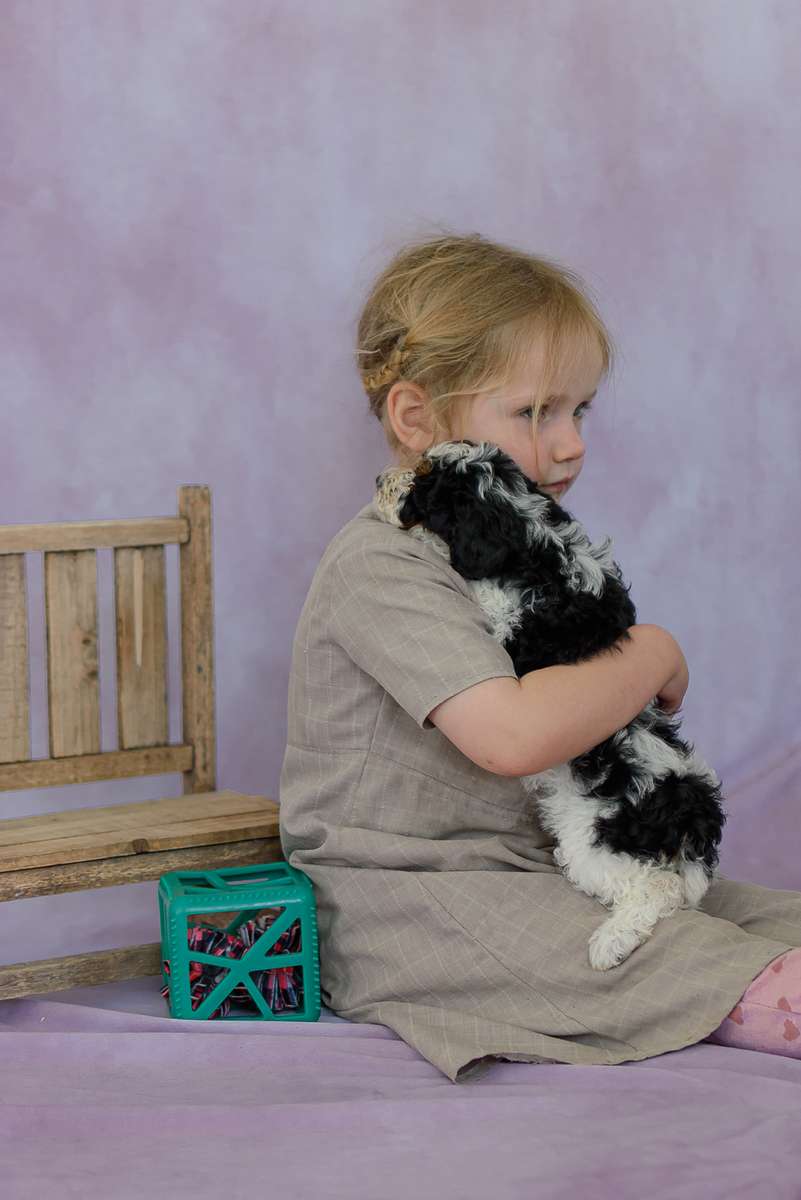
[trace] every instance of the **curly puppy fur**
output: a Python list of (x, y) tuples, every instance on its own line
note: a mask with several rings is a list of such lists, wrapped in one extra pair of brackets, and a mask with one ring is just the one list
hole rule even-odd
[[(493, 443), (443, 442), (427, 451), (413, 469), (392, 466), (377, 477), (376, 503), (382, 518), (435, 547), (461, 575), (492, 623), (493, 634), (509, 653), (518, 676), (549, 665), (581, 662), (614, 648), (637, 618), (620, 570), (610, 553), (611, 539), (593, 545), (577, 520), (527, 478), (508, 455)], [(555, 838), (554, 858), (572, 884), (612, 910), (588, 942), (591, 967), (604, 971), (619, 964), (650, 936), (658, 921), (682, 907), (697, 907), (717, 872), (718, 849), (726, 816), (721, 801), (720, 779), (679, 734), (680, 723), (650, 703), (624, 728), (570, 762), (520, 780), (537, 805), (541, 825)]]

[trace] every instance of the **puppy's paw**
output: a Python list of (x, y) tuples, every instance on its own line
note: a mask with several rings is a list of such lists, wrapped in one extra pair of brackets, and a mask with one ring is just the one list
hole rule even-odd
[(596, 970), (608, 970), (622, 963), (642, 941), (638, 934), (631, 930), (623, 930), (616, 928), (612, 920), (607, 920), (591, 934), (588, 945), (590, 966)]

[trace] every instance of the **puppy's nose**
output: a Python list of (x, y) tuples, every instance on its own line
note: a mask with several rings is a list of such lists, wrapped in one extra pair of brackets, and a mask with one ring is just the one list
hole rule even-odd
[(375, 487), (379, 487), (381, 483), (382, 475), (380, 472), (376, 477), (375, 480)]

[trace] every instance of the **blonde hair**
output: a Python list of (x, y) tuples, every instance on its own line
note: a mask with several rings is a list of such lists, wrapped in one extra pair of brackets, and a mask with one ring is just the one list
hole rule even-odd
[(581, 277), (558, 263), (485, 238), (475, 233), (463, 236), (451, 234), (413, 242), (399, 251), (373, 284), (358, 321), (356, 358), (370, 410), (382, 422), (391, 450), (402, 455), (406, 452), (387, 417), (386, 400), (391, 386), (401, 378), (417, 384), (425, 391), (437, 440), (444, 440), (453, 431), (456, 406), (466, 398), (505, 387), (523, 360), (535, 335), (544, 335), (543, 373), (533, 403), (532, 436), (536, 437), (538, 415), (555, 376), (578, 338), (595, 338), (601, 350), (605, 375), (612, 369), (615, 347)]

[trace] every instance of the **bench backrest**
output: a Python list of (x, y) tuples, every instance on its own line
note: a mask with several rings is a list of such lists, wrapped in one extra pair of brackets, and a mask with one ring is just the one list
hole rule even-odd
[[(178, 515), (171, 517), (0, 526), (0, 791), (61, 785), (143, 775), (182, 773), (184, 793), (216, 790), (214, 643), (210, 490), (202, 485), (178, 488)], [(31, 759), (28, 618), (25, 553), (42, 552), (44, 571), (49, 758)], [(118, 744), (117, 751), (101, 752), (97, 584), (97, 549), (113, 548)], [(167, 697), (167, 640), (165, 544), (180, 546), (182, 743), (169, 745)]]

